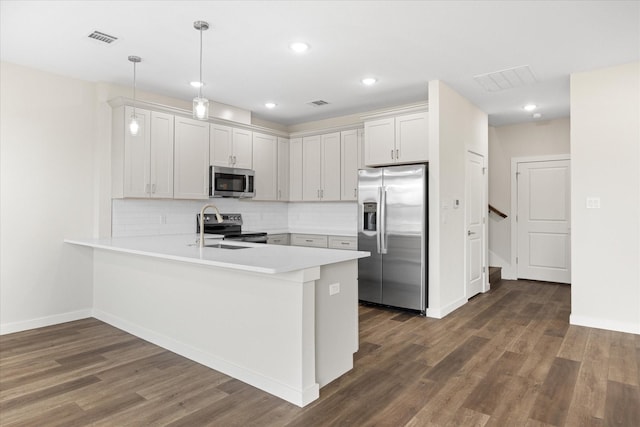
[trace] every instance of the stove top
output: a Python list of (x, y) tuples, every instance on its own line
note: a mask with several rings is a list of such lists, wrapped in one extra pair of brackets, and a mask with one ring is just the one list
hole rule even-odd
[[(235, 213), (228, 214), (226, 213), (220, 214), (223, 220), (222, 224), (218, 222), (215, 214), (209, 214), (205, 213), (203, 225), (204, 225), (204, 234), (219, 234), (223, 235), (225, 239), (230, 240), (250, 241), (253, 242), (266, 243), (267, 232), (242, 232), (242, 226), (243, 222), (241, 214)], [(200, 233), (200, 214), (197, 214), (196, 220), (197, 224), (197, 233)]]

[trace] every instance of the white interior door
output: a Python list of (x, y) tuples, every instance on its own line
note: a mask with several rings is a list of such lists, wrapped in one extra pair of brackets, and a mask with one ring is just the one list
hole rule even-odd
[(483, 229), (485, 214), (487, 212), (485, 198), (484, 157), (475, 153), (467, 152), (466, 181), (466, 223), (467, 227), (466, 234), (466, 250), (467, 254), (466, 271), (467, 284), (466, 289), (466, 297), (469, 298), (483, 291), (484, 275), (484, 234)]
[(570, 160), (543, 161), (518, 163), (516, 176), (518, 193), (517, 202), (517, 278), (564, 283), (570, 283), (571, 276), (570, 259)]

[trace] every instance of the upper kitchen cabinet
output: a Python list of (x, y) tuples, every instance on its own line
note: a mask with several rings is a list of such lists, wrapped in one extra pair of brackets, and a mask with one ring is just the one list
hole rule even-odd
[(210, 124), (210, 164), (216, 166), (252, 169), (253, 144), (252, 131), (218, 124)]
[(255, 193), (254, 200), (278, 200), (278, 138), (274, 136), (253, 132), (253, 166), (255, 173)]
[(364, 131), (365, 165), (370, 166), (424, 162), (428, 162), (428, 112), (423, 112), (414, 113), (366, 121)]
[(303, 177), (302, 182), (303, 186), (302, 197), (304, 201), (329, 201), (340, 200), (340, 187), (341, 183), (340, 172), (340, 157), (341, 153), (340, 138), (340, 131), (328, 134), (306, 137), (303, 138), (303, 152), (302, 171)]
[(133, 108), (129, 106), (119, 106), (113, 109), (112, 132), (112, 198), (173, 198), (173, 162), (174, 140), (174, 119), (173, 115), (136, 108), (135, 112), (140, 126), (137, 135), (131, 135), (128, 126), (128, 120), (133, 113)]
[(289, 142), (289, 166), (290, 164), (289, 173), (289, 201), (303, 201), (303, 138), (292, 138)]
[(363, 153), (363, 129), (355, 129), (341, 132), (341, 156), (340, 160), (341, 170), (340, 200), (357, 200), (358, 176), (358, 169), (364, 166), (362, 161)]
[(175, 122), (174, 176), (174, 199), (207, 199), (209, 194), (209, 123), (188, 118), (176, 117)]
[(289, 139), (280, 137), (277, 137), (277, 155), (278, 159), (277, 164), (277, 200), (282, 201), (289, 201), (289, 154), (290, 156), (289, 147)]

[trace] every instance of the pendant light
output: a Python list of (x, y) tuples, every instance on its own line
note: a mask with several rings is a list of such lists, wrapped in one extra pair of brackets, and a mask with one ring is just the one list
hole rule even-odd
[(129, 124), (129, 131), (132, 136), (136, 136), (138, 134), (140, 126), (136, 113), (136, 64), (141, 62), (141, 58), (137, 56), (129, 56), (128, 60), (133, 63), (133, 112), (130, 117)]
[(204, 84), (202, 78), (202, 32), (209, 28), (209, 24), (204, 21), (194, 21), (194, 28), (200, 32), (200, 80), (199, 91), (198, 96), (193, 99), (193, 118), (201, 120), (207, 120), (209, 116), (209, 101), (205, 98), (202, 97), (202, 87)]

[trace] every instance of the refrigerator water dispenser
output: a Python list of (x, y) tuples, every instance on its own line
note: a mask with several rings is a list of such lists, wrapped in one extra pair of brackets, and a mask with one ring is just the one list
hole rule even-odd
[(376, 231), (377, 203), (364, 203), (363, 212), (364, 212), (364, 216), (363, 229), (369, 231)]

